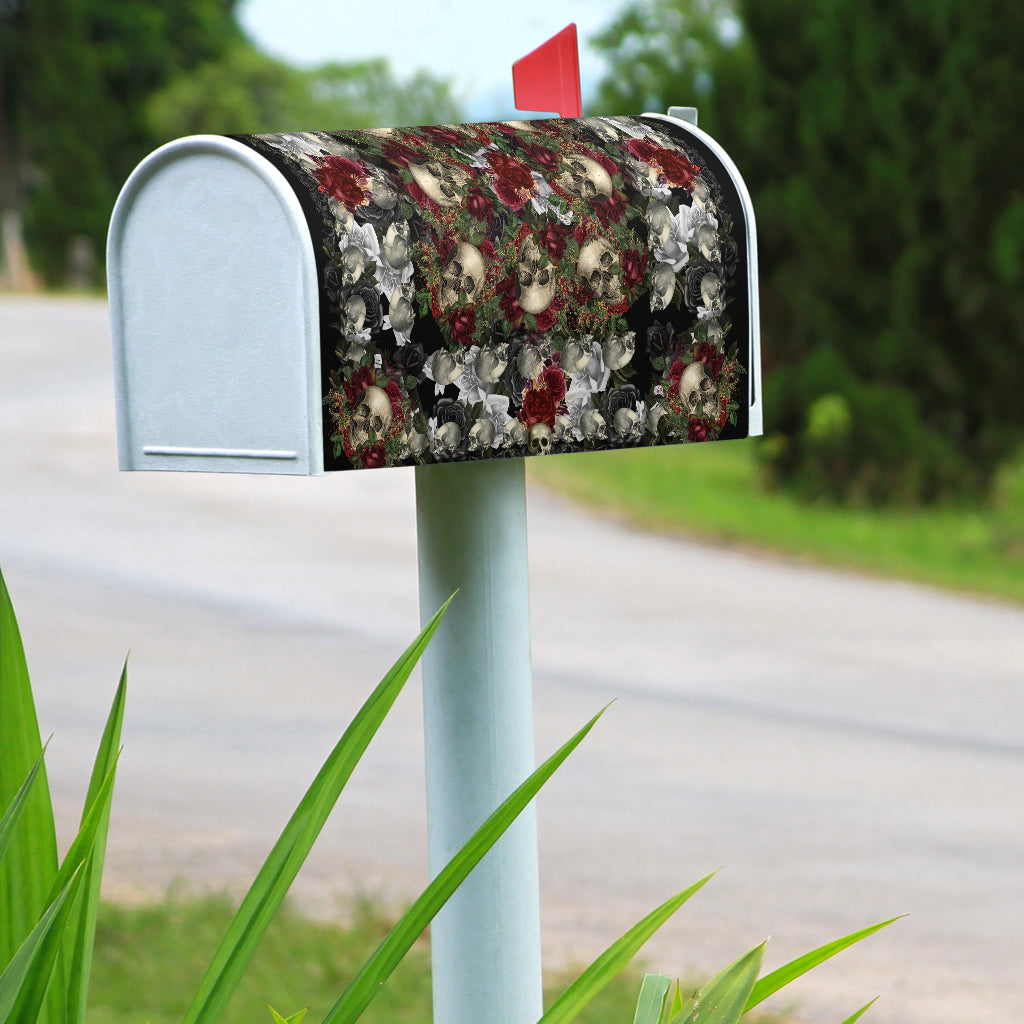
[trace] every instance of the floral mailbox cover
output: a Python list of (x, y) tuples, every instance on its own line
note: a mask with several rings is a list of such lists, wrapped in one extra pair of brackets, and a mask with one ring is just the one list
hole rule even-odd
[(309, 221), (321, 284), (321, 341), (325, 414), (325, 469), (366, 468), (706, 441), (746, 435), (751, 341), (747, 225), (736, 185), (718, 157), (688, 128), (658, 117), (572, 119), (237, 137), (271, 161), (292, 184)]

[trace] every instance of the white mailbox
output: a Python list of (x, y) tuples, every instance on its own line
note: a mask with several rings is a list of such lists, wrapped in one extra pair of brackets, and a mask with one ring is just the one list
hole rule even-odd
[(756, 243), (750, 199), (733, 164), (717, 144), (689, 122), (659, 115), (237, 137), (195, 136), (166, 145), (142, 161), (121, 192), (111, 223), (108, 260), (121, 468), (318, 474), (327, 470), (489, 459), (714, 440), (760, 433)]

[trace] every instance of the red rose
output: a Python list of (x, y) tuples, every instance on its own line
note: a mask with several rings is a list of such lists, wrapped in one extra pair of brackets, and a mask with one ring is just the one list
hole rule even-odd
[(532, 190), (534, 186), (534, 180), (528, 167), (519, 161), (503, 153), (490, 153), (485, 157), (497, 176), (512, 188)]
[(466, 142), (458, 132), (443, 126), (426, 126), (419, 129), (420, 131), (431, 139), (443, 146), (459, 146)]
[(670, 370), (670, 375), (671, 385), (669, 391), (670, 396), (677, 396), (679, 392), (679, 384), (681, 377), (685, 371), (686, 365), (681, 360), (677, 359), (673, 363)]
[(370, 192), (366, 189), (367, 179), (358, 164), (339, 156), (326, 156), (321, 159), (314, 172), (321, 191), (330, 195), (350, 209), (363, 205), (370, 200)]
[(559, 158), (557, 154), (545, 147), (532, 144), (524, 143), (522, 147), (525, 155), (531, 162), (538, 165), (550, 174), (556, 173), (559, 165)]
[(388, 396), (391, 403), (393, 418), (398, 421), (403, 420), (402, 401), (402, 392), (397, 382), (390, 379), (383, 389)]
[(565, 396), (567, 389), (565, 374), (556, 364), (545, 367), (540, 376), (541, 385), (556, 399), (556, 403), (560, 403)]
[(634, 250), (625, 250), (622, 255), (622, 270), (623, 280), (627, 288), (631, 288), (636, 284), (643, 280), (646, 272), (647, 254)]
[(706, 342), (700, 342), (694, 347), (694, 360), (703, 362), (711, 376), (717, 379), (720, 375), (725, 359), (724, 354), (719, 353), (714, 346)]
[(456, 311), (450, 318), (449, 322), (455, 339), (460, 343), (466, 346), (471, 345), (476, 327), (476, 315), (472, 309), (464, 309)]
[(603, 226), (607, 228), (611, 222), (621, 223), (625, 213), (626, 204), (620, 193), (616, 192), (610, 197), (599, 197), (592, 202), (592, 209), (597, 215)]
[(521, 416), (521, 420), (528, 428), (540, 423), (544, 423), (553, 428), (555, 424), (555, 418), (559, 402), (549, 390), (541, 388), (528, 390), (524, 394)]
[(388, 142), (382, 149), (382, 154), (384, 158), (390, 162), (398, 164), (402, 166), (408, 166), (409, 162), (422, 159), (422, 153), (415, 149), (403, 143), (397, 142)]
[(659, 149), (646, 139), (631, 139), (626, 142), (626, 146), (637, 159), (647, 163), (651, 163), (654, 155)]
[(518, 303), (516, 296), (516, 287), (517, 279), (514, 272), (497, 285), (496, 291), (500, 296), (500, 307), (508, 323), (516, 323), (522, 315), (522, 310)]
[(692, 187), (700, 168), (692, 163), (683, 155), (667, 149), (661, 149), (656, 153), (655, 161), (673, 186), (682, 187), (689, 191)]
[(691, 417), (688, 421), (688, 428), (687, 435), (689, 441), (700, 442), (710, 440), (710, 436), (714, 428), (712, 424), (706, 420)]
[(361, 457), (365, 468), (381, 468), (387, 466), (387, 455), (384, 445), (380, 443), (376, 443), (366, 447), (361, 452)]
[(565, 251), (568, 229), (563, 227), (548, 223), (542, 232), (537, 235), (538, 241), (547, 251), (550, 257), (554, 261), (560, 260)]
[(349, 402), (353, 406), (357, 405), (365, 388), (374, 383), (374, 373), (369, 367), (361, 366), (354, 371), (350, 380), (342, 384)]
[(476, 219), (482, 221), (486, 220), (489, 224), (493, 218), (493, 204), (477, 189), (473, 189), (468, 194), (466, 198), (466, 208), (470, 215)]

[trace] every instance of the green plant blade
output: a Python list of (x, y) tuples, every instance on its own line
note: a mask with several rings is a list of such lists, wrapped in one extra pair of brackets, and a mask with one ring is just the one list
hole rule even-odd
[[(48, 904), (47, 898), (57, 871), (57, 846), (52, 806), (44, 763), (38, 770), (38, 775), (20, 813), (20, 821), (0, 868), (0, 964), (7, 964), (36, 925)], [(0, 756), (0, 807), (8, 807), (42, 752), (38, 723), (23, 646), (15, 614), (4, 579), (0, 572)], [(55, 985), (41, 1024), (60, 1024), (63, 1020), (62, 991)]]
[(875, 997), (844, 1021), (843, 1024), (853, 1024), (861, 1018), (873, 1004), (877, 1001), (878, 997)]
[(308, 1011), (308, 1007), (299, 1011), (292, 1015), (286, 1018), (281, 1016), (274, 1008), (267, 1006), (272, 1016), (274, 1024), (300, 1024)]
[(0, 821), (0, 861), (1, 863), (12, 840), (15, 828), (25, 805), (29, 793), (43, 763), (44, 754), (41, 753)]
[(91, 809), (98, 806), (100, 811), (91, 852), (85, 864), (81, 899), (76, 905), (68, 928), (67, 985), (67, 1024), (84, 1024), (92, 959), (109, 820), (112, 791), (105, 796), (105, 779), (110, 778), (112, 783), (120, 746), (127, 686), (127, 663), (126, 659), (95, 758), (82, 816), (81, 829), (87, 828)]
[(666, 1021), (670, 1021), (682, 1011), (683, 1003), (682, 990), (680, 982), (677, 979), (672, 998), (669, 1005), (666, 1008), (665, 1017)]
[(415, 941), (458, 886), (532, 799), (544, 784), (590, 731), (603, 712), (597, 714), (526, 779), (487, 819), (428, 885), (361, 968), (324, 1019), (323, 1024), (349, 1024), (361, 1014)]
[(682, 1024), (736, 1024), (745, 1011), (746, 1004), (759, 972), (766, 945), (766, 941), (740, 957), (704, 986), (692, 1000)]
[(0, 1024), (6, 1024), (10, 1019), (19, 1024), (24, 1021), (37, 1021), (43, 997), (59, 952), (64, 926), (81, 882), (80, 871), (70, 879), (54, 901), (47, 907), (32, 930), (19, 947), (0, 976)]
[(604, 986), (622, 970), (650, 937), (691, 897), (713, 877), (713, 872), (666, 901), (621, 936), (580, 974), (541, 1017), (538, 1024), (565, 1024), (574, 1019)]
[(329, 756), (288, 822), (245, 897), (208, 967), (186, 1012), (183, 1024), (212, 1024), (220, 1018), (257, 946), (359, 760), (387, 714), (437, 628), (450, 602), (450, 597), (389, 671), (361, 708)]
[(666, 1000), (671, 984), (671, 978), (666, 975), (651, 973), (646, 973), (643, 979), (634, 1018), (634, 1024), (660, 1024), (661, 1019)]
[(896, 917), (852, 933), (809, 952), (766, 975), (758, 981), (751, 993), (746, 1009), (748, 1011), (792, 981), (843, 950), (893, 923), (901, 918)]

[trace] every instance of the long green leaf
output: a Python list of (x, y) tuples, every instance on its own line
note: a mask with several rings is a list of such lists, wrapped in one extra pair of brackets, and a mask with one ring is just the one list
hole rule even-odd
[(788, 963), (759, 979), (750, 996), (746, 1009), (748, 1011), (792, 981), (843, 950), (893, 923), (901, 917), (896, 917), (857, 931), (819, 947)]
[(0, 1024), (6, 1024), (9, 1019), (16, 1024), (36, 1021), (41, 1008), (41, 1003), (60, 948), (64, 926), (80, 885), (82, 875), (79, 871), (70, 879), (54, 901), (46, 908), (36, 925), (22, 943), (0, 976)]
[(565, 1024), (574, 1019), (604, 986), (622, 970), (650, 937), (691, 897), (713, 877), (713, 872), (672, 897), (645, 917), (620, 937), (583, 971), (555, 1001), (539, 1020), (538, 1024)]
[(0, 820), (0, 861), (2, 861), (12, 840), (15, 828), (25, 805), (29, 793), (43, 763), (44, 754), (42, 752), (30, 770), (25, 780)]
[(80, 826), (85, 829), (92, 808), (99, 806), (100, 810), (92, 851), (85, 865), (85, 875), (82, 885), (82, 898), (77, 904), (68, 928), (67, 955), (68, 1024), (84, 1024), (106, 845), (112, 794), (104, 801), (104, 781), (113, 775), (119, 752), (125, 705), (127, 681), (127, 664), (126, 660), (95, 758)]
[(875, 997), (844, 1021), (843, 1024), (853, 1024), (861, 1018), (873, 1004), (877, 1001), (878, 997)]
[(762, 943), (736, 960), (702, 988), (693, 1000), (689, 1011), (683, 1020), (684, 1024), (736, 1024), (745, 1011), (746, 1002), (755, 983), (763, 959), (766, 943)]
[(272, 1016), (274, 1024), (300, 1024), (308, 1011), (307, 1007), (286, 1018), (281, 1016), (273, 1007), (268, 1007)]
[[(37, 923), (48, 903), (47, 897), (57, 871), (57, 846), (52, 806), (44, 763), (26, 800), (18, 827), (0, 869), (0, 965), (7, 964)], [(22, 641), (7, 587), (0, 572), (0, 752), (0, 807), (8, 806), (42, 752), (38, 723)], [(63, 1020), (62, 989), (55, 985), (43, 1020), (55, 1024)]]
[(458, 886), (532, 799), (544, 784), (594, 726), (603, 711), (596, 715), (537, 769), (494, 811), (417, 898), (362, 967), (323, 1020), (323, 1024), (349, 1024), (360, 1015), (422, 932)]
[(359, 760), (390, 709), (438, 626), (450, 602), (450, 597), (391, 669), (361, 708), (326, 761), (287, 824), (245, 897), (208, 967), (186, 1012), (183, 1024), (212, 1024), (220, 1018), (257, 946)]
[(634, 1018), (634, 1024), (660, 1024), (667, 995), (671, 986), (671, 980), (670, 976), (654, 973), (646, 973), (643, 979)]

